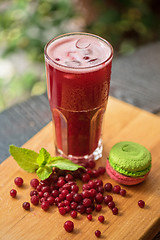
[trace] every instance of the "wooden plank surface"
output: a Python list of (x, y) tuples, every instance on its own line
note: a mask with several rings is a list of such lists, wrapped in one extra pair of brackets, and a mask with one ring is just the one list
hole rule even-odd
[[(116, 240), (114, 239), (125, 240), (152, 239), (160, 229), (160, 206), (159, 202), (160, 194), (160, 160), (160, 153), (159, 149), (160, 143), (160, 119), (156, 116), (115, 99), (110, 97), (107, 112), (105, 118), (105, 125), (103, 133), (104, 143), (104, 153), (102, 159), (97, 161), (97, 167), (101, 165), (105, 166), (106, 160), (110, 149), (116, 142), (126, 140), (134, 141), (144, 145), (151, 151), (153, 162), (152, 168), (147, 180), (143, 183), (136, 186), (126, 187), (127, 193), (126, 198), (112, 193), (115, 203), (119, 209), (119, 213), (116, 217), (112, 214), (109, 208), (104, 206), (102, 212), (93, 214), (93, 221), (89, 222), (85, 215), (79, 215), (77, 219), (71, 219), (70, 215), (61, 216), (58, 212), (55, 206), (51, 207), (49, 211), (45, 212), (39, 207), (32, 206), (31, 212), (25, 211), (22, 207), (22, 202), (30, 200), (29, 193), (31, 189), (29, 185), (30, 179), (36, 175), (27, 173), (20, 169), (11, 156), (0, 165), (0, 217), (0, 239), (5, 240), (40, 240), (47, 237), (47, 240), (57, 240), (62, 239), (66, 240), (73, 239), (96, 239), (94, 233), (96, 229), (101, 230), (102, 234), (101, 239)], [(50, 123), (23, 146), (37, 151), (44, 146), (53, 156), (54, 154), (52, 132), (52, 127)], [(17, 188), (18, 194), (16, 199), (12, 199), (9, 195), (10, 188), (15, 187), (13, 181), (16, 176), (22, 176), (25, 183), (23, 188)], [(72, 234), (68, 233), (63, 229), (63, 225), (66, 220), (73, 220), (75, 225), (75, 229)], [(146, 203), (146, 207), (142, 210), (136, 205), (139, 199), (143, 199)], [(116, 183), (105, 174), (102, 178), (104, 182)], [(99, 223), (97, 219), (99, 215), (104, 215), (106, 220), (103, 224)]]

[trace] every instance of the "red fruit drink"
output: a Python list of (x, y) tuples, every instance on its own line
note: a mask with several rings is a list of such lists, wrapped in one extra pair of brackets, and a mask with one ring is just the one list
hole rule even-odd
[(105, 40), (95, 35), (84, 33), (73, 33), (60, 36), (51, 40), (45, 47), (45, 56), (48, 92), (48, 97), (52, 114), (55, 132), (57, 153), (63, 156), (71, 159), (76, 162), (81, 162), (86, 161), (89, 159), (97, 159), (102, 156), (102, 152), (101, 133), (103, 116), (106, 108), (110, 84), (111, 68), (113, 53), (112, 46)]

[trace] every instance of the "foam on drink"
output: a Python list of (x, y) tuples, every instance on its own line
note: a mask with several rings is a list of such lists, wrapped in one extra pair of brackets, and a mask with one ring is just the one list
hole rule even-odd
[[(86, 71), (85, 68), (88, 71), (93, 71), (92, 67), (93, 68), (100, 65), (110, 59), (111, 54), (111, 47), (107, 41), (105, 41), (99, 37), (92, 35), (94, 36), (83, 35), (79, 34), (75, 35), (70, 35), (62, 38), (58, 38), (51, 43), (48, 47), (47, 50), (47, 54), (52, 61), (54, 61), (52, 63), (56, 69), (57, 67), (60, 71), (62, 66), (64, 72), (64, 67), (72, 68), (74, 72), (81, 71)], [(88, 69), (91, 68), (90, 70)], [(66, 69), (67, 72), (67, 68)]]

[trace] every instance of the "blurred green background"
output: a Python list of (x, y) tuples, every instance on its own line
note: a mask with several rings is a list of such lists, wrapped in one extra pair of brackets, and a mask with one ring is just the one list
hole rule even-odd
[(50, 39), (56, 36), (67, 32), (80, 31), (91, 32), (107, 39), (114, 46), (115, 55), (122, 54), (131, 54), (137, 47), (160, 39), (160, 7), (159, 0), (69, 0), (15, 0), (9, 1), (0, 1), (0, 111), (16, 103), (24, 100), (33, 95), (45, 93), (46, 87), (44, 60), (43, 52), (44, 46)]

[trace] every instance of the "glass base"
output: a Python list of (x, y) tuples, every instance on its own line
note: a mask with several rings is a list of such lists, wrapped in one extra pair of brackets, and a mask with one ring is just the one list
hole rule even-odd
[(57, 156), (61, 156), (65, 158), (67, 158), (74, 162), (78, 164), (82, 164), (82, 165), (90, 160), (97, 160), (102, 157), (102, 152), (103, 148), (102, 144), (102, 140), (100, 139), (98, 143), (98, 147), (94, 150), (94, 152), (89, 155), (79, 156), (68, 155), (64, 154), (65, 153), (61, 150), (57, 148), (56, 149), (56, 154)]

